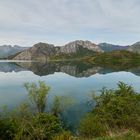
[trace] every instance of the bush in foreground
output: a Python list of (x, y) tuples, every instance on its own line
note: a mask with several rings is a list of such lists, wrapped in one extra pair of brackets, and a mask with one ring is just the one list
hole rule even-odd
[(94, 137), (106, 135), (110, 135), (115, 131), (121, 131), (128, 130), (130, 129), (139, 133), (140, 131), (140, 94), (138, 94), (134, 91), (132, 87), (121, 82), (118, 84), (118, 88), (116, 90), (112, 90), (104, 89), (101, 91), (101, 95), (97, 97), (98, 96), (94, 97), (94, 98), (96, 102), (96, 105), (92, 112), (88, 115), (81, 121), (79, 130), (80, 134), (89, 137)]
[[(73, 136), (70, 132), (66, 131), (62, 128), (63, 124), (57, 116), (61, 110), (59, 104), (61, 100), (56, 99), (56, 104), (54, 105), (54, 109), (52, 114), (43, 112), (46, 106), (45, 102), (47, 98), (46, 95), (48, 94), (49, 88), (45, 84), (41, 82), (38, 87), (36, 84), (28, 84), (29, 96), (35, 107), (37, 111), (31, 110), (30, 105), (23, 104), (18, 107), (18, 111), (5, 116), (0, 116), (0, 139), (3, 140), (25, 140), (23, 139), (30, 140), (88, 140), (119, 140), (139, 140), (140, 138), (140, 95), (134, 91), (132, 87), (120, 82), (116, 90), (103, 89), (100, 96), (95, 96), (96, 105), (92, 111), (86, 115), (81, 121), (78, 133), (76, 132), (77, 135)], [(64, 100), (67, 102), (69, 100)]]

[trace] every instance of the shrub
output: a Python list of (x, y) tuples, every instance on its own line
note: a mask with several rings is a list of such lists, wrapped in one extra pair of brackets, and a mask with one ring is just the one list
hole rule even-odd
[(94, 114), (90, 113), (88, 114), (81, 120), (79, 130), (80, 135), (84, 136), (85, 137), (92, 137), (105, 136), (107, 133), (107, 126), (104, 124), (102, 124), (98, 117), (93, 115)]
[(9, 140), (14, 138), (14, 137), (17, 132), (17, 126), (13, 119), (5, 118), (3, 119), (2, 117), (0, 120), (0, 139), (5, 140)]
[(119, 128), (130, 128), (134, 129), (138, 131), (140, 130), (140, 94), (138, 94), (134, 91), (132, 87), (120, 82), (118, 85), (118, 89), (113, 91), (114, 90), (108, 90), (106, 89), (101, 91), (102, 94), (99, 97), (95, 98), (96, 102), (97, 103), (95, 108), (93, 110), (93, 114), (96, 114), (102, 121), (102, 123), (104, 123), (108, 124), (111, 129), (114, 128), (118, 127)]
[(29, 99), (30, 99), (33, 105), (37, 111), (38, 112), (42, 113), (42, 111), (43, 113), (46, 107), (46, 101), (47, 95), (50, 90), (50, 88), (51, 87), (47, 86), (46, 85), (43, 81), (39, 81), (38, 84), (34, 83), (25, 83), (24, 85), (26, 89), (28, 92)]
[(72, 135), (69, 131), (63, 131), (63, 132), (53, 137), (53, 140), (79, 140), (79, 139), (73, 136)]
[(31, 129), (30, 127), (31, 130), (30, 130), (34, 139), (35, 138), (49, 139), (56, 134), (62, 131), (61, 123), (58, 118), (53, 115), (44, 113), (40, 113), (38, 114), (33, 117)]
[[(118, 84), (118, 89), (114, 90), (103, 89), (101, 92), (101, 95), (97, 97), (98, 96), (94, 97), (94, 98), (96, 102), (96, 105), (92, 112), (89, 114), (81, 121), (80, 126), (80, 132), (81, 134), (89, 137), (90, 136), (102, 136), (106, 134), (109, 134), (109, 131), (116, 130), (120, 130), (131, 129), (135, 131), (140, 132), (140, 94), (138, 94), (134, 91), (132, 87), (121, 82), (119, 83)], [(108, 130), (108, 133), (105, 132)]]

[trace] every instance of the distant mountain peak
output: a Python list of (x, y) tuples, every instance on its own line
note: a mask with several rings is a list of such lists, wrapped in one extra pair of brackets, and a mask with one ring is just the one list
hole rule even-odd
[(3, 45), (1, 46), (0, 47), (0, 58), (6, 58), (10, 56), (20, 52), (26, 49), (28, 49), (28, 47), (22, 47), (17, 45), (11, 46), (13, 45)]
[(137, 42), (130, 46), (128, 50), (136, 53), (140, 53), (140, 41), (138, 42)]
[(102, 50), (98, 47), (99, 46), (95, 44), (90, 41), (86, 40), (87, 41), (79, 40), (75, 40), (75, 41), (67, 43), (67, 44), (61, 47), (61, 51), (65, 53), (65, 52), (68, 53), (73, 53), (77, 51), (80, 47), (82, 47), (89, 50), (97, 52), (102, 52)]
[(102, 52), (102, 50), (98, 47), (99, 46), (89, 41), (77, 40), (72, 42), (65, 44), (67, 45), (61, 46), (57, 46), (57, 47), (52, 44), (44, 43), (41, 42), (36, 44), (32, 47), (31, 48), (24, 51), (19, 54), (12, 59), (14, 59), (18, 60), (16, 59), (22, 60), (20, 59), (27, 60), (33, 60), (31, 59), (40, 60), (45, 60), (46, 62), (46, 58), (47, 59), (51, 56), (57, 55), (70, 54), (83, 54), (81, 55), (85, 54), (85, 55), (89, 53), (100, 52)]
[(107, 43), (103, 42), (105, 43), (101, 43), (97, 45), (105, 52), (109, 52), (117, 50), (127, 50), (128, 48), (128, 46), (115, 45), (113, 44)]
[(140, 45), (140, 41), (137, 42), (132, 45), (132, 46), (136, 45)]

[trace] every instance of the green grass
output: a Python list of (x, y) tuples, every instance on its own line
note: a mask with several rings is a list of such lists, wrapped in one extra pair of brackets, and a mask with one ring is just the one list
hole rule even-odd
[(128, 51), (122, 50), (124, 51), (117, 51), (102, 53), (92, 53), (86, 50), (84, 54), (84, 50), (81, 54), (81, 52), (67, 55), (57, 55), (49, 58), (51, 59), (48, 60), (53, 61), (67, 61), (65, 62), (72, 61), (80, 61), (88, 63), (105, 67), (115, 67), (120, 69), (122, 67), (126, 69), (132, 67), (140, 66), (140, 54), (134, 53)]

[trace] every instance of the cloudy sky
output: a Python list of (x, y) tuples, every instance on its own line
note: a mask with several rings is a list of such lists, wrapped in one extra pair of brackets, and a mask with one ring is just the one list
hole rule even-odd
[(30, 46), (38, 42), (43, 42), (54, 43), (55, 45), (59, 45), (64, 44), (70, 41), (80, 39), (86, 40), (90, 40), (96, 43), (102, 42), (106, 42), (125, 45), (126, 44), (132, 44), (135, 42), (140, 41), (140, 20), (139, 16), (140, 12), (140, 0), (0, 0), (0, 44), (16, 44), (26, 46)]

